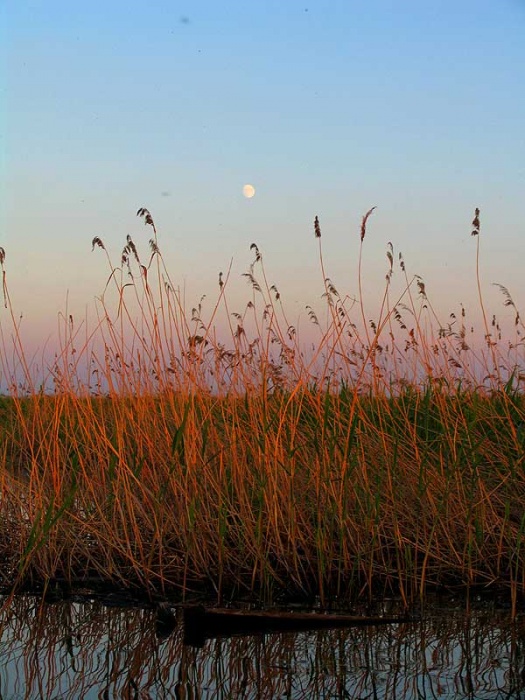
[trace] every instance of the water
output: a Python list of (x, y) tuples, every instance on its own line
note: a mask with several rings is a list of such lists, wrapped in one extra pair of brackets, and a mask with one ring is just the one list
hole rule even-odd
[(99, 600), (72, 600), (51, 605), (31, 596), (18, 596), (0, 613), (0, 700), (28, 699), (173, 698), (197, 699), (277, 698), (415, 699), (470, 698), (474, 699), (525, 698), (525, 620), (511, 623), (508, 612), (482, 608), (468, 614), (459, 606), (434, 607), (425, 613), (421, 621), (372, 627), (211, 639), (200, 648), (184, 645), (181, 625), (172, 630), (160, 628), (154, 609), (110, 607)]

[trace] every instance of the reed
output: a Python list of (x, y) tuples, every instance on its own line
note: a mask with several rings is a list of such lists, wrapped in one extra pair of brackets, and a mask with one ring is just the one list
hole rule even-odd
[[(20, 338), (4, 272), (4, 294), (12, 329), (2, 326), (1, 370), (10, 392), (0, 399), (0, 582), (4, 587), (45, 585), (55, 579), (71, 582), (93, 577), (149, 591), (207, 592), (220, 600), (250, 593), (269, 602), (288, 595), (329, 602), (396, 593), (408, 603), (432, 588), (482, 586), (508, 590), (514, 607), (525, 590), (525, 404), (523, 396), (523, 324), (508, 290), (502, 286), (504, 304), (516, 313), (510, 344), (496, 317), (488, 318), (477, 273), (483, 329), (477, 346), (465, 312), (441, 323), (420, 277), (408, 275), (404, 260), (388, 245), (386, 282), (377, 318), (369, 322), (362, 293), (361, 253), (359, 260), (359, 301), (341, 295), (325, 272), (319, 219), (314, 221), (326, 307), (325, 322), (312, 306), (306, 310), (319, 339), (310, 353), (305, 352), (276, 286), (269, 283), (261, 251), (252, 244), (253, 262), (246, 274), (252, 297), (242, 313), (232, 312), (227, 294), (230, 273), (219, 275), (216, 302), (207, 313), (202, 303), (188, 312), (164, 262), (151, 212), (138, 210), (152, 234), (145, 256), (129, 235), (116, 265), (99, 237), (93, 239), (94, 252), (105, 254), (110, 276), (99, 300), (99, 322), (88, 332), (64, 314), (59, 351), (46, 376), (35, 379)], [(391, 280), (395, 270), (404, 281), (399, 293), (392, 294)], [(229, 334), (220, 340), (216, 320), (226, 317)], [(479, 262), (479, 211), (473, 221)], [(362, 220), (360, 251), (372, 209)]]

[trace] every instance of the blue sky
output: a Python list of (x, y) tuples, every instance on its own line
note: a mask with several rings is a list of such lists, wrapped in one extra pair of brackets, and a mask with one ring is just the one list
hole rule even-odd
[[(387, 241), (403, 252), (410, 272), (422, 275), (434, 304), (445, 312), (475, 300), (475, 241), (469, 234), (474, 207), (482, 211), (482, 274), (488, 299), (498, 313), (506, 314), (490, 282), (504, 283), (523, 308), (525, 300), (521, 268), (525, 259), (525, 219), (522, 206), (525, 188), (525, 0), (360, 1), (280, 0), (210, 2), (89, 2), (6, 0), (2, 10), (2, 184), (1, 245), (5, 248), (9, 287), (16, 312), (24, 314), (24, 331), (36, 348), (55, 328), (57, 312), (65, 307), (82, 315), (104, 287), (108, 271), (100, 254), (90, 252), (92, 237), (100, 235), (117, 262), (127, 233), (145, 244), (149, 234), (134, 214), (141, 205), (150, 208), (160, 232), (160, 243), (173, 279), (186, 289), (190, 307), (204, 294), (217, 295), (217, 274), (233, 261), (230, 306), (243, 305), (250, 295), (241, 275), (252, 260), (249, 245), (255, 241), (263, 253), (270, 281), (277, 284), (293, 318), (305, 317), (304, 305), (318, 302), (323, 290), (313, 230), (313, 216), (320, 215), (327, 272), (340, 290), (355, 295), (360, 218), (376, 204), (365, 246), (366, 291), (371, 308), (384, 282)], [(257, 193), (250, 201), (241, 195), (244, 183), (253, 183)]]

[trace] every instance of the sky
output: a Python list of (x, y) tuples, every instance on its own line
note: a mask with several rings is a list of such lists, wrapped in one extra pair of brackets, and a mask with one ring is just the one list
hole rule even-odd
[[(384, 287), (387, 242), (403, 253), (409, 273), (421, 275), (434, 306), (446, 314), (460, 304), (476, 306), (476, 239), (470, 235), (475, 206), (481, 209), (480, 268), (483, 291), (491, 311), (511, 316), (493, 282), (506, 285), (518, 305), (525, 310), (525, 286), (522, 281), (525, 254), (525, 0), (264, 0), (260, 2), (200, 0), (143, 2), (112, 0), (73, 3), (68, 0), (5, 0), (0, 11), (2, 117), (0, 123), (1, 190), (0, 237), (12, 305), (30, 349), (52, 342), (59, 313), (90, 314), (109, 276), (102, 250), (91, 251), (92, 237), (99, 236), (117, 263), (127, 234), (146, 250), (150, 232), (136, 216), (138, 207), (149, 208), (159, 231), (159, 243), (172, 277), (192, 307), (203, 294), (216, 298), (218, 273), (232, 265), (229, 284), (230, 308), (242, 308), (252, 295), (243, 275), (253, 258), (250, 243), (259, 245), (270, 283), (276, 283), (293, 322), (307, 324), (306, 304), (317, 304), (324, 290), (312, 221), (319, 215), (326, 272), (341, 293), (356, 295), (360, 220), (371, 207), (377, 207), (368, 223), (363, 260), (365, 301), (371, 315)], [(255, 187), (255, 197), (243, 197), (245, 184)], [(7, 311), (1, 308), (0, 323), (8, 323)]]

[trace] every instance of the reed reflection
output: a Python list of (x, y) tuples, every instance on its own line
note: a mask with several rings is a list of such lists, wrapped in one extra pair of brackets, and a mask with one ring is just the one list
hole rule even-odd
[(168, 637), (159, 636), (157, 613), (150, 609), (112, 607), (95, 601), (75, 600), (50, 604), (28, 595), (15, 598), (0, 614), (1, 643), (0, 697), (31, 699), (37, 697), (73, 699), (84, 698), (304, 698), (465, 698), (488, 699), (517, 697), (525, 688), (524, 678), (525, 628), (522, 622), (511, 623), (506, 613), (477, 611), (467, 615), (461, 610), (436, 611), (419, 622), (388, 626), (211, 639), (201, 649), (185, 645), (180, 624)]

